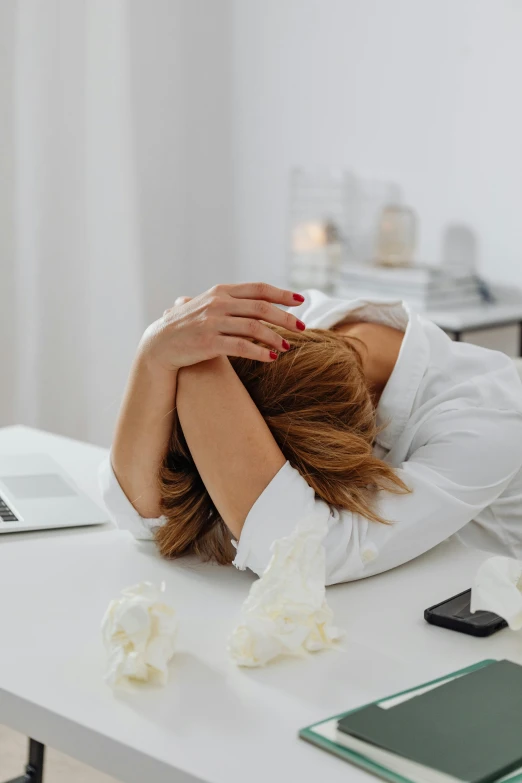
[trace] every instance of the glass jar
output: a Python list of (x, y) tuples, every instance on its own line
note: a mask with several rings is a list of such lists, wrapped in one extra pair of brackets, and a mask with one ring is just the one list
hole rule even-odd
[(413, 210), (409, 207), (396, 204), (387, 204), (382, 211), (379, 223), (377, 241), (376, 256), (375, 260), (378, 265), (392, 267), (403, 267), (413, 265), (417, 234), (417, 219)]
[(289, 286), (296, 289), (317, 288), (326, 292), (333, 292), (337, 284), (343, 255), (346, 245), (348, 206), (354, 183), (354, 176), (342, 170), (310, 171), (296, 169), (291, 172), (290, 183), (288, 270)]

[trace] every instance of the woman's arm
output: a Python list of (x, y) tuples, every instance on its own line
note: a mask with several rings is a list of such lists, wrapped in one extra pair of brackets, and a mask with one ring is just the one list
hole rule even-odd
[(163, 367), (153, 360), (146, 350), (140, 349), (133, 364), (117, 424), (111, 454), (113, 470), (122, 489), (140, 515), (145, 518), (155, 518), (161, 515), (158, 477), (160, 468), (166, 453), (172, 429), (178, 370)]
[(254, 503), (285, 463), (285, 458), (258, 409), (225, 356), (180, 369), (177, 394), (177, 411), (186, 441), (203, 482), (216, 507), (235, 538), (239, 538), (245, 520)]
[(219, 285), (192, 299), (182, 298), (145, 332), (133, 365), (117, 425), (112, 448), (112, 468), (123, 491), (141, 517), (154, 518), (161, 514), (158, 480), (159, 469), (167, 450), (172, 428), (179, 369), (219, 357), (228, 364), (228, 355), (268, 362), (275, 361), (279, 352), (289, 349), (288, 343), (268, 327), (267, 322), (296, 331), (304, 329), (304, 324), (275, 305), (297, 306), (304, 300), (301, 295), (261, 283), (248, 283), (235, 285)]
[[(237, 568), (249, 568), (261, 575), (271, 558), (270, 546), (274, 540), (289, 535), (303, 519), (320, 528), (327, 524), (328, 532), (324, 540), (327, 585), (363, 578), (392, 569), (429, 550), (463, 528), (502, 494), (521, 467), (522, 417), (517, 410), (471, 409), (453, 410), (428, 417), (418, 432), (420, 446), (395, 470), (412, 492), (398, 495), (380, 489), (375, 498), (375, 511), (392, 524), (373, 522), (356, 513), (345, 510), (330, 509), (326, 503), (317, 497), (302, 475), (287, 463), (277, 474), (253, 505), (244, 524), (235, 561)], [(505, 540), (504, 553), (514, 557), (520, 557), (520, 519), (506, 508), (505, 514), (492, 517), (491, 525), (498, 528), (494, 534), (497, 540)], [(488, 528), (477, 525), (476, 533), (478, 542), (487, 541)]]

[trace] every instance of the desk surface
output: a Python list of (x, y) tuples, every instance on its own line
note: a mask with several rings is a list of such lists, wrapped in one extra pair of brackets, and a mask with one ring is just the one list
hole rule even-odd
[[(283, 660), (261, 670), (238, 669), (227, 657), (226, 641), (253, 578), (248, 573), (189, 561), (171, 563), (160, 560), (152, 544), (135, 542), (130, 536), (107, 525), (94, 528), (0, 535), (0, 721), (129, 783), (175, 783), (199, 780), (217, 783), (284, 781), (363, 781), (367, 774), (296, 739), (299, 727), (489, 657), (507, 657), (522, 663), (522, 639), (507, 629), (489, 639), (476, 639), (427, 625), (423, 619), (424, 608), (468, 587), (477, 566), (487, 556), (449, 541), (406, 566), (367, 580), (329, 588), (328, 599), (346, 635), (341, 652), (326, 652), (300, 660)], [(98, 627), (107, 604), (123, 587), (142, 580), (167, 582), (167, 596), (177, 608), (180, 624), (178, 647), (166, 689), (136, 685), (116, 696), (103, 682), (105, 659)], [(48, 451), (94, 499), (100, 501), (95, 474), (104, 450), (17, 426), (0, 430), (0, 452)]]
[(484, 304), (462, 309), (446, 310), (435, 310), (424, 313), (425, 317), (431, 320), (443, 329), (451, 331), (462, 332), (469, 330), (476, 330), (522, 322), (522, 302), (518, 301), (502, 301), (490, 304)]

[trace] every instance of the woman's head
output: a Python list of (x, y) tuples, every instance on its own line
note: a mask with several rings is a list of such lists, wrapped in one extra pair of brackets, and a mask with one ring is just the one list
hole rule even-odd
[[(371, 449), (377, 433), (375, 407), (363, 373), (361, 359), (351, 340), (337, 332), (313, 329), (297, 334), (277, 329), (291, 344), (290, 350), (280, 354), (275, 362), (263, 363), (241, 358), (231, 358), (232, 365), (256, 404), (285, 457), (303, 476), (319, 498), (333, 508), (346, 509), (378, 522), (383, 522), (373, 509), (372, 500), (378, 488), (401, 493), (408, 490), (387, 464), (373, 456)], [(176, 419), (169, 450), (161, 474), (162, 509), (169, 522), (155, 533), (161, 553), (172, 558), (191, 553), (222, 563), (231, 562), (235, 555), (228, 530), (221, 519), (195, 467), (178, 421)]]

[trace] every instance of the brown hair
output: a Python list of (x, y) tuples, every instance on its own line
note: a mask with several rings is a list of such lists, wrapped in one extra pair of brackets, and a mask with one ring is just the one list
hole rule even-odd
[[(372, 503), (377, 490), (383, 489), (396, 493), (408, 492), (407, 487), (388, 464), (373, 455), (372, 448), (377, 432), (375, 407), (364, 375), (360, 356), (347, 335), (313, 328), (297, 335), (278, 328), (277, 332), (291, 343), (291, 348), (271, 364), (238, 358), (229, 360), (256, 404), (285, 457), (322, 499), (332, 508), (344, 509), (359, 514), (375, 522), (386, 522), (374, 511)], [(154, 534), (161, 553), (168, 558), (191, 554), (223, 564), (230, 563), (235, 555), (230, 534), (206, 490), (197, 470), (176, 417), (169, 450), (160, 473), (162, 510), (169, 521)]]

